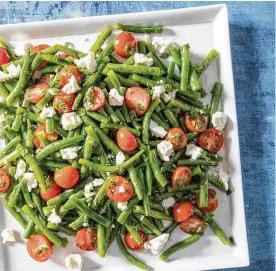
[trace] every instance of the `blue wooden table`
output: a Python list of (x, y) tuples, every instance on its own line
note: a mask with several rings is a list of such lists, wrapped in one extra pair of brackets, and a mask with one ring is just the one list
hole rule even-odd
[[(274, 2), (228, 2), (230, 21), (230, 28), (237, 108), (238, 114), (241, 155), (247, 226), (251, 265), (252, 266), (238, 270), (263, 271), (275, 270), (275, 252), (274, 248), (275, 234), (275, 210), (275, 201), (274, 197), (275, 187), (274, 179), (275, 175), (275, 141), (275, 95), (275, 67), (275, 6)], [(0, 2), (0, 24), (62, 19), (66, 18), (135, 12), (153, 10), (162, 10), (196, 6), (214, 4), (219, 2), (106, 2)]]

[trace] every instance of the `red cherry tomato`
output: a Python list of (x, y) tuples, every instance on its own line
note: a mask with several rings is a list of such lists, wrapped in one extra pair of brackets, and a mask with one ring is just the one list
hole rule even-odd
[(43, 83), (39, 83), (32, 86), (28, 89), (26, 91), (24, 95), (25, 99), (30, 102), (36, 104), (43, 98), (48, 88), (48, 84), (44, 82)]
[(173, 188), (178, 189), (185, 187), (190, 183), (192, 177), (192, 173), (191, 169), (185, 166), (179, 166), (181, 167), (178, 167), (172, 172), (171, 177), (171, 181)]
[(124, 99), (128, 108), (128, 109), (133, 111), (139, 116), (144, 114), (147, 110), (150, 104), (150, 96), (148, 92), (144, 89), (140, 87), (131, 87), (127, 89), (124, 96)]
[(60, 52), (58, 56), (60, 58), (64, 59), (70, 57), (74, 59), (77, 59), (77, 57), (73, 54), (69, 52)]
[(206, 226), (204, 220), (196, 216), (191, 216), (188, 218), (180, 224), (180, 229), (184, 232), (190, 234), (199, 234), (204, 232)]
[(139, 250), (143, 248), (144, 247), (144, 243), (148, 241), (148, 236), (143, 232), (139, 230), (138, 229), (138, 233), (142, 240), (142, 243), (140, 244), (137, 243), (130, 232), (126, 232), (125, 237), (125, 243), (129, 249), (134, 250)]
[(26, 244), (29, 255), (35, 260), (39, 262), (44, 262), (48, 260), (51, 256), (53, 251), (52, 249), (52, 245), (51, 243), (47, 237), (41, 234), (34, 234), (28, 239), (27, 244)]
[(192, 117), (187, 113), (186, 113), (184, 122), (185, 124), (185, 125), (190, 132), (196, 132), (200, 133), (206, 130), (207, 126), (207, 122), (203, 115), (202, 114), (198, 114), (198, 115)]
[[(204, 208), (200, 208), (205, 212), (213, 212), (217, 209), (218, 205), (218, 201), (216, 191), (214, 189), (208, 188), (208, 206)], [(199, 207), (199, 193), (197, 193), (197, 204)]]
[[(35, 45), (32, 49), (31, 47), (30, 53), (33, 54), (38, 53), (38, 52), (43, 50), (51, 46), (47, 45), (48, 44), (41, 44), (36, 46)], [(39, 69), (43, 68), (43, 67), (47, 66), (47, 62), (48, 63), (46, 60), (42, 60), (44, 61), (40, 64)]]
[(51, 76), (50, 74), (48, 74), (44, 75), (44, 76), (40, 78), (39, 83), (45, 83), (49, 86), (51, 82), (52, 81)]
[(59, 186), (65, 189), (68, 189), (73, 187), (79, 183), (79, 179), (80, 177), (78, 169), (72, 166), (67, 166), (61, 169), (56, 169), (54, 176), (55, 181), (58, 185)]
[(173, 144), (173, 148), (176, 152), (177, 151), (181, 149), (185, 146), (187, 145), (187, 138), (183, 130), (179, 128), (173, 128), (169, 130), (165, 138), (166, 140), (171, 142)]
[(67, 94), (61, 91), (59, 94), (54, 97), (53, 103), (53, 107), (61, 114), (68, 113), (72, 112), (72, 107), (74, 103), (76, 97), (75, 94)]
[(3, 65), (9, 63), (11, 59), (10, 58), (10, 57), (5, 48), (1, 47), (0, 48), (0, 65)]
[(187, 201), (185, 202), (179, 203), (174, 206), (173, 211), (173, 216), (176, 222), (182, 222), (188, 218), (193, 215), (194, 205), (191, 203)]
[(129, 57), (131, 49), (136, 47), (136, 42), (134, 37), (133, 36), (133, 35), (128, 32), (120, 32), (116, 37), (114, 48), (115, 52), (120, 56), (124, 58)]
[(130, 152), (136, 150), (138, 146), (137, 143), (135, 136), (129, 131), (128, 130), (124, 128), (120, 128), (117, 132), (116, 138), (117, 140), (118, 146), (119, 144), (120, 149), (126, 152)]
[(76, 244), (81, 250), (88, 251), (92, 251), (96, 249), (97, 247), (97, 233), (96, 229), (94, 229), (90, 230), (86, 228), (83, 228), (77, 231), (75, 239), (76, 240)]
[(60, 70), (59, 73), (61, 77), (60, 80), (60, 84), (63, 88), (69, 81), (69, 80), (71, 77), (73, 75), (79, 84), (82, 80), (82, 76), (80, 72), (78, 70), (76, 66), (66, 66)]
[(89, 102), (86, 108), (87, 110), (92, 111), (98, 111), (102, 109), (104, 105), (105, 101), (105, 96), (103, 92), (100, 88), (96, 87), (91, 88), (91, 100), (86, 102)]
[(0, 169), (0, 193), (2, 193), (6, 192), (9, 188), (11, 184), (11, 178), (7, 173), (5, 169), (1, 168)]
[(34, 145), (35, 145), (37, 149), (42, 149), (44, 147), (37, 136), (37, 132), (44, 131), (46, 138), (50, 141), (56, 141), (58, 138), (58, 134), (55, 132), (51, 133), (47, 133), (46, 130), (46, 126), (45, 124), (42, 124), (38, 125), (34, 132)]
[(118, 202), (125, 202), (129, 200), (133, 195), (134, 193), (134, 189), (131, 183), (125, 177), (121, 176), (115, 176), (111, 178), (110, 178), (105, 188), (106, 193), (109, 198), (113, 201)]
[(40, 196), (46, 201), (56, 197), (57, 196), (62, 193), (62, 188), (57, 185), (53, 177), (51, 177), (46, 180), (46, 192), (43, 192), (41, 188), (40, 189)]
[(213, 129), (208, 129), (201, 133), (199, 137), (199, 141), (198, 141), (201, 148), (210, 152), (218, 152), (221, 148), (223, 144), (224, 140), (224, 138), (220, 131), (217, 130), (217, 129), (211, 128)]

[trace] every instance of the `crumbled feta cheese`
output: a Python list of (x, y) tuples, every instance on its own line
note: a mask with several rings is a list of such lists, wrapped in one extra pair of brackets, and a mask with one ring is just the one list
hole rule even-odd
[(77, 152), (83, 147), (79, 146), (74, 146), (76, 147), (71, 147), (65, 148), (60, 150), (62, 157), (62, 159), (66, 160), (73, 159), (77, 158), (78, 157), (78, 153)]
[(56, 113), (55, 109), (52, 107), (48, 107), (44, 106), (39, 116), (41, 119), (52, 118)]
[(97, 66), (96, 59), (95, 61), (95, 56), (94, 52), (90, 51), (89, 51), (85, 57), (78, 59), (74, 59), (74, 63), (77, 67), (84, 68), (85, 68), (93, 72), (96, 70)]
[(124, 186), (120, 186), (118, 192), (121, 193), (125, 193), (126, 191)]
[(155, 50), (159, 52), (161, 54), (168, 53), (169, 50), (172, 44), (170, 41), (165, 40), (161, 37), (157, 37), (159, 36), (155, 37), (154, 37), (152, 41), (152, 44)]
[(175, 201), (173, 197), (171, 197), (164, 199), (162, 202), (162, 204), (165, 209), (167, 209), (171, 207), (175, 204)]
[(26, 170), (26, 164), (23, 159), (19, 159), (18, 163), (17, 164), (16, 169), (15, 176), (14, 176), (16, 179), (24, 174)]
[(10, 228), (6, 228), (8, 229), (4, 229), (1, 233), (1, 236), (3, 240), (2, 243), (5, 244), (7, 242), (16, 242), (16, 239), (14, 230)]
[(3, 133), (3, 131), (5, 126), (6, 120), (4, 115), (2, 113), (0, 116), (0, 137), (3, 136), (4, 131)]
[(143, 54), (135, 53), (134, 57), (135, 63), (135, 64), (139, 64), (147, 66), (152, 66), (153, 64), (153, 59), (148, 57), (147, 56)]
[(92, 183), (93, 181), (93, 186), (96, 187), (100, 186), (104, 183), (104, 179), (100, 178), (97, 178), (93, 179)]
[(26, 182), (28, 189), (29, 190), (27, 191), (32, 192), (30, 191), (38, 186), (38, 182), (35, 175), (33, 175), (35, 174), (31, 172), (27, 172), (23, 174), (23, 178), (26, 179)]
[(95, 194), (93, 190), (94, 190), (93, 182), (90, 182), (86, 184), (84, 188), (84, 194), (85, 198), (89, 198), (93, 196)]
[(114, 223), (113, 225), (112, 223), (111, 228), (115, 228), (116, 227)]
[(9, 79), (11, 76), (10, 74), (0, 71), (0, 82), (3, 82)]
[(218, 111), (216, 112), (212, 115), (212, 124), (214, 128), (217, 128), (215, 129), (222, 131), (225, 126), (227, 122), (227, 114)]
[(89, 223), (85, 222), (84, 224), (83, 222), (83, 227), (89, 227)]
[(20, 42), (16, 48), (14, 48), (14, 51), (17, 56), (24, 56), (25, 52), (25, 50), (29, 47), (30, 47), (32, 46), (28, 43), (24, 42)]
[(71, 76), (68, 83), (62, 88), (62, 91), (67, 94), (70, 94), (78, 92), (80, 89), (80, 88), (76, 79), (74, 75), (71, 75)]
[(128, 209), (127, 204), (129, 202), (125, 201), (127, 202), (118, 202), (117, 207), (122, 211), (124, 211)]
[(99, 214), (104, 214), (105, 212), (104, 208), (103, 210), (102, 208), (99, 212)]
[(57, 215), (55, 208), (54, 207), (51, 211), (51, 213), (49, 217), (48, 218), (48, 222), (50, 222), (57, 225), (60, 223), (61, 223), (61, 217)]
[(148, 241), (144, 243), (144, 246), (145, 250), (149, 250), (155, 255), (159, 254), (162, 250), (164, 246), (168, 240), (169, 238), (169, 234), (163, 234), (159, 236)]
[(72, 113), (64, 113), (61, 118), (61, 123), (63, 127), (63, 129), (68, 130), (72, 130), (79, 126), (82, 122), (82, 121), (78, 114), (74, 112), (70, 112)]
[(118, 165), (122, 164), (125, 160), (126, 158), (123, 153), (124, 152), (119, 152), (116, 156), (116, 164)]
[(186, 150), (185, 155), (186, 153), (186, 155), (191, 157), (191, 160), (196, 160), (202, 155), (203, 151), (203, 149), (193, 144), (188, 144)]
[(164, 140), (158, 144), (157, 147), (157, 151), (160, 158), (164, 161), (168, 161), (170, 160), (170, 156), (174, 153), (173, 146), (173, 145), (170, 141)]
[(176, 94), (178, 90), (177, 89), (175, 90), (170, 91), (172, 92), (164, 93), (162, 97), (165, 103), (167, 103), (171, 101), (173, 99), (175, 99), (176, 95)]
[(156, 98), (160, 98), (162, 94), (164, 94), (166, 90), (163, 86), (154, 86), (153, 89), (152, 100), (155, 100)]
[(68, 269), (72, 269), (78, 271), (80, 271), (82, 268), (82, 259), (80, 255), (78, 254), (69, 254), (65, 259), (65, 264)]
[(222, 169), (219, 169), (218, 174), (219, 178), (222, 182), (226, 190), (230, 189), (229, 188), (229, 184), (230, 176), (227, 172)]
[(144, 41), (146, 42), (150, 42), (151, 40), (150, 41), (150, 36), (147, 34), (145, 34), (144, 37)]
[(32, 78), (33, 83), (35, 80), (40, 79), (42, 74), (41, 70), (36, 70), (33, 75)]
[(165, 129), (157, 124), (157, 123), (151, 120), (150, 121), (150, 129), (153, 135), (157, 137), (164, 138), (167, 133)]
[(7, 70), (10, 75), (10, 76), (14, 76), (18, 75), (21, 71), (21, 66), (19, 65), (15, 66), (14, 64), (10, 64), (7, 68)]
[(112, 106), (122, 106), (124, 102), (124, 96), (120, 95), (120, 94), (118, 90), (114, 88), (112, 88), (109, 92), (109, 104)]

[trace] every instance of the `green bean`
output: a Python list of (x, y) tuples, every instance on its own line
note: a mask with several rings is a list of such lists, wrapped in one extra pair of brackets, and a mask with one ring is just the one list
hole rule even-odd
[(147, 50), (149, 53), (149, 55), (154, 57), (154, 61), (155, 63), (159, 62), (158, 63), (157, 65), (162, 67), (162, 71), (163, 70), (165, 74), (167, 70), (167, 69), (166, 65), (161, 61), (156, 52), (154, 48), (153, 47), (152, 43), (149, 41), (147, 41), (145, 42)]
[[(88, 136), (87, 136), (84, 143), (83, 154), (84, 159), (88, 159), (88, 161), (91, 157), (93, 150), (93, 149), (95, 145), (95, 141), (92, 137)], [(82, 165), (81, 168), (81, 174), (84, 175), (85, 175), (85, 174), (87, 170), (87, 168), (86, 167)]]
[(190, 63), (190, 87), (192, 91), (200, 91), (198, 90), (202, 89), (202, 85), (200, 81), (196, 71), (192, 66)]
[(116, 73), (112, 70), (110, 70), (107, 74), (107, 76), (111, 82), (114, 88), (117, 88), (115, 89), (119, 90), (121, 86), (119, 79), (117, 77)]
[(208, 181), (221, 190), (225, 192), (226, 192), (225, 186), (224, 186), (223, 182), (218, 179), (215, 178), (208, 174), (202, 174), (204, 173), (200, 174), (200, 176), (205, 177)]
[(161, 203), (156, 202), (151, 200), (150, 203), (151, 208), (162, 212), (165, 212), (166, 210)]
[(153, 60), (153, 66), (155, 67), (159, 67), (161, 72), (160, 71), (160, 75), (162, 75), (166, 74), (167, 68), (165, 67), (164, 66), (163, 62), (159, 59), (158, 59), (156, 54), (154, 54), (151, 52), (150, 52), (146, 55), (148, 58), (152, 58)]
[(145, 182), (145, 177), (143, 171), (143, 169), (140, 169), (138, 172), (139, 179), (142, 187), (143, 199), (143, 204), (145, 212), (145, 215), (148, 216), (149, 216), (151, 208), (150, 206), (149, 199), (147, 195), (147, 190)]
[(200, 184), (199, 201), (199, 207), (202, 208), (207, 207), (208, 205), (208, 182), (205, 178), (201, 178)]
[(169, 109), (164, 109), (163, 112), (165, 116), (171, 125), (171, 127), (176, 128), (180, 127), (180, 125), (177, 119), (176, 118), (174, 113)]
[(166, 131), (170, 130), (170, 126), (163, 120), (154, 112), (153, 112), (151, 116), (151, 119), (155, 122), (160, 126), (164, 128)]
[(175, 153), (173, 155), (170, 159), (169, 161), (163, 163), (161, 168), (161, 172), (165, 172), (171, 170), (172, 167), (174, 163), (176, 163), (185, 152), (186, 149), (184, 148)]
[(189, 191), (199, 190), (199, 184), (197, 183), (192, 183), (188, 184), (186, 187), (182, 187), (179, 189), (175, 189), (169, 186), (168, 187), (168, 192), (177, 192), (182, 191), (182, 192), (186, 191), (190, 192)]
[(217, 50), (213, 49), (208, 53), (208, 54), (205, 59), (204, 59), (202, 63), (195, 65), (196, 72), (200, 75), (202, 73), (206, 70), (215, 59), (219, 57), (219, 52)]
[(46, 132), (49, 133), (53, 133), (55, 130), (54, 119), (52, 118), (46, 118)]
[(2, 158), (10, 152), (13, 148), (15, 146), (19, 143), (20, 143), (21, 139), (21, 137), (17, 136), (15, 137), (4, 147), (2, 149), (0, 152), (0, 159)]
[(86, 111), (86, 114), (90, 117), (102, 123), (107, 123), (109, 122), (109, 118), (106, 117), (96, 112), (90, 112)]
[(168, 75), (166, 76), (170, 79), (173, 79), (175, 70), (175, 63), (174, 61), (170, 61), (169, 66), (167, 72)]
[(176, 228), (179, 224), (177, 222), (173, 221), (170, 226), (166, 228), (163, 232), (163, 233), (172, 234), (172, 233)]
[[(162, 212), (151, 209), (150, 214), (149, 216), (157, 219), (166, 220), (174, 220), (173, 217)], [(136, 205), (135, 207), (134, 205), (133, 211), (136, 213), (140, 214), (145, 215), (145, 212), (144, 207)]]
[(181, 49), (181, 78), (180, 87), (180, 91), (184, 91), (183, 92), (187, 91), (188, 87), (189, 72), (190, 58), (190, 53), (189, 44), (185, 44)]
[(73, 229), (73, 230), (77, 230), (81, 227), (83, 226), (84, 220), (84, 216), (82, 213), (76, 220), (69, 224), (69, 227)]
[(35, 226), (36, 226), (34, 222), (31, 220), (30, 220), (27, 226), (27, 228), (26, 228), (24, 233), (23, 236), (24, 239), (29, 239), (34, 232), (35, 230)]
[(24, 183), (21, 189), (22, 194), (26, 203), (29, 207), (33, 209), (35, 206), (33, 201), (32, 200), (30, 192), (29, 193), (28, 188), (26, 184), (27, 183)]
[(215, 112), (217, 112), (222, 92), (222, 86), (223, 86), (220, 82), (216, 82), (214, 86), (214, 88), (212, 92), (213, 94), (210, 109), (209, 119), (208, 126), (210, 129), (212, 126), (212, 117)]
[(100, 258), (101, 257), (105, 257), (106, 250), (105, 249), (106, 245), (105, 232), (105, 227), (100, 224), (97, 224), (97, 245)]
[(139, 199), (137, 197), (133, 197), (128, 203), (128, 207), (127, 210), (120, 212), (122, 213), (118, 216), (117, 221), (121, 224), (125, 224), (125, 223), (127, 220), (133, 208), (137, 203), (138, 205)]
[(53, 73), (57, 71), (58, 69), (58, 71), (62, 69), (63, 67), (63, 65), (50, 65), (52, 66), (47, 66), (41, 69), (41, 73), (44, 74)]
[(5, 101), (9, 94), (9, 93), (6, 88), (4, 84), (1, 82), (0, 83), (0, 96), (2, 96), (4, 100)]
[(2, 167), (9, 164), (10, 163), (14, 161), (18, 158), (20, 157), (20, 152), (16, 150), (14, 151), (0, 159), (0, 167)]
[(32, 190), (31, 193), (32, 201), (35, 205), (41, 217), (45, 222), (46, 220), (46, 218), (44, 214), (42, 205), (42, 201), (40, 197), (37, 193)]
[(212, 166), (217, 166), (218, 164), (218, 162), (216, 161), (207, 161), (203, 159), (199, 159), (197, 160), (178, 160), (177, 165), (180, 166), (195, 166), (199, 165)]
[(137, 42), (138, 50), (140, 54), (144, 54), (145, 56), (146, 52), (145, 41), (141, 40), (140, 40), (138, 41)]
[(162, 33), (163, 31), (163, 25), (147, 26), (142, 26), (130, 25), (126, 25), (118, 23), (116, 23), (115, 26), (115, 28), (123, 31), (138, 33)]
[(118, 130), (122, 128), (123, 128), (129, 131), (133, 134), (137, 136), (140, 136), (140, 131), (137, 131), (136, 129), (126, 126), (119, 124), (102, 123), (101, 123), (100, 128), (105, 129), (105, 128), (110, 129), (114, 129)]
[(219, 238), (224, 245), (229, 245), (230, 243), (229, 239), (225, 233), (216, 222), (213, 218), (208, 218), (206, 221), (211, 228)]
[(147, 192), (147, 196), (151, 196), (152, 194), (152, 189), (153, 177), (151, 167), (149, 163), (147, 161), (146, 166), (145, 172), (146, 184)]
[(137, 86), (138, 84), (135, 80), (128, 78), (126, 78), (118, 74), (117, 75), (116, 73), (117, 77), (122, 85), (131, 87), (132, 86)]
[(127, 168), (129, 176), (129, 177), (134, 188), (136, 194), (139, 200), (142, 200), (143, 198), (142, 188), (139, 178), (138, 178), (136, 170), (133, 165), (131, 165)]
[(114, 45), (115, 41), (116, 38), (113, 38), (107, 45), (103, 50), (101, 53), (99, 53), (96, 59), (97, 62), (101, 61), (101, 60), (103, 57), (111, 55), (111, 53), (112, 53), (114, 49)]
[(20, 178), (20, 179), (19, 183), (15, 186), (9, 197), (8, 206), (11, 207), (15, 207), (21, 191), (23, 186), (25, 185), (26, 181), (24, 178)]
[(170, 49), (170, 54), (173, 58), (175, 62), (179, 67), (180, 68), (182, 64), (181, 60), (181, 56), (180, 56), (179, 52), (175, 46), (172, 46)]
[(48, 62), (59, 65), (63, 66), (67, 66), (71, 64), (71, 63), (64, 59), (59, 58), (59, 57), (60, 56), (56, 55), (47, 54), (39, 52), (37, 55), (39, 57), (47, 61)]
[(179, 98), (186, 103), (190, 104), (191, 105), (199, 108), (206, 109), (206, 108), (203, 102), (184, 96), (182, 92), (177, 92), (176, 94), (177, 98)]
[[(48, 207), (52, 209), (54, 205), (55, 206), (58, 206), (64, 202), (65, 202), (60, 208), (58, 212), (58, 215), (62, 217), (63, 217), (72, 209), (74, 209), (74, 205), (70, 200), (70, 196), (74, 194), (77, 198), (81, 198), (84, 196), (84, 192), (81, 190), (78, 189), (83, 189), (84, 186), (82, 182), (81, 184), (83, 185), (81, 187), (80, 184), (75, 188), (80, 191), (69, 190), (64, 192), (58, 196), (48, 201), (47, 204), (49, 205)], [(50, 203), (48, 202), (51, 201)], [(45, 212), (45, 207), (44, 210)]]
[[(105, 232), (105, 251), (107, 251), (109, 241), (111, 236), (111, 233), (113, 225), (112, 223), (110, 226), (106, 227)], [(109, 204), (107, 208), (107, 219), (108, 219), (112, 222), (113, 215), (112, 210), (110, 204)], [(111, 199), (109, 202), (111, 203)]]
[(161, 235), (161, 231), (150, 221), (150, 219), (143, 215), (139, 214), (134, 214), (134, 215), (146, 228), (150, 229), (152, 233), (158, 236)]
[(182, 111), (186, 112), (190, 112), (200, 114), (208, 114), (209, 109), (203, 109), (191, 106), (187, 104), (185, 104), (177, 100), (173, 99), (174, 100), (171, 100), (168, 106), (168, 107), (172, 106), (173, 107), (178, 108)]
[(0, 46), (3, 48), (5, 48), (11, 60), (15, 60), (16, 58), (14, 51), (4, 40), (3, 38), (0, 38)]
[(100, 188), (93, 200), (92, 207), (95, 209), (99, 207), (99, 206), (102, 202), (106, 195), (105, 188), (108, 183), (108, 180), (106, 180), (102, 186)]
[(159, 230), (161, 232), (163, 229), (164, 228), (161, 220), (157, 219), (153, 218), (155, 219), (153, 219), (154, 223)]
[(47, 134), (43, 131), (37, 131), (36, 134), (36, 136), (40, 142), (43, 148), (44, 148), (51, 143), (50, 142), (47, 138), (46, 135)]

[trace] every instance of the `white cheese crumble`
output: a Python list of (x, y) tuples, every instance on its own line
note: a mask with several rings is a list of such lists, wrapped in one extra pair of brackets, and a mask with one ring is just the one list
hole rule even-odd
[(52, 118), (56, 113), (55, 109), (52, 107), (48, 107), (44, 106), (39, 116), (41, 119)]
[(96, 70), (97, 66), (97, 65), (94, 52), (90, 51), (89, 51), (85, 57), (78, 59), (74, 59), (74, 63), (77, 67), (84, 68), (85, 68), (93, 72)]
[(126, 157), (124, 156), (123, 152), (119, 152), (116, 156), (116, 165), (120, 165), (121, 164), (125, 161)]
[(26, 164), (23, 159), (19, 159), (19, 160), (16, 167), (15, 178), (16, 179), (21, 176), (26, 172)]
[(91, 183), (87, 183), (84, 188), (84, 194), (85, 198), (90, 198), (96, 193), (92, 190), (94, 190), (93, 182), (89, 182)]
[(29, 46), (31, 49), (31, 45), (28, 43), (24, 42), (20, 42), (16, 48), (14, 48), (14, 53), (18, 56), (24, 56), (25, 52), (25, 51)]
[(55, 208), (54, 207), (51, 211), (51, 213), (49, 217), (48, 218), (48, 222), (50, 222), (57, 225), (60, 223), (61, 223), (61, 217), (57, 215)]
[(162, 94), (164, 94), (166, 90), (163, 86), (154, 86), (153, 89), (152, 100), (155, 100), (156, 98), (160, 98)]
[(119, 91), (115, 88), (112, 88), (109, 92), (109, 104), (112, 106), (122, 106), (124, 102), (124, 96), (120, 95)]
[(63, 127), (63, 129), (68, 130), (72, 130), (79, 126), (82, 122), (82, 121), (78, 114), (74, 112), (70, 112), (72, 113), (66, 113), (62, 115), (61, 119), (61, 123)]
[(149, 250), (155, 255), (159, 254), (162, 250), (164, 246), (168, 240), (169, 238), (169, 234), (163, 234), (159, 236), (148, 241), (144, 243), (144, 246), (145, 250)]
[(188, 144), (186, 150), (185, 155), (186, 153), (186, 155), (191, 157), (191, 160), (196, 160), (202, 155), (203, 151), (203, 149), (193, 144)]
[(161, 54), (168, 53), (169, 50), (172, 44), (171, 42), (166, 40), (161, 37), (157, 37), (159, 36), (155, 37), (154, 37), (152, 41), (152, 44), (155, 50), (159, 52)]
[(16, 239), (14, 230), (11, 228), (6, 228), (8, 229), (4, 229), (1, 233), (1, 236), (3, 240), (2, 243), (5, 244), (7, 242), (16, 242)]
[(10, 64), (7, 68), (7, 70), (10, 76), (14, 76), (18, 75), (21, 71), (21, 66), (19, 65), (15, 66), (14, 64)]
[(160, 158), (164, 161), (168, 161), (170, 160), (170, 156), (174, 153), (173, 146), (173, 145), (170, 141), (164, 140), (158, 144), (157, 147), (157, 151)]
[(65, 259), (65, 266), (69, 269), (74, 269), (72, 270), (80, 271), (82, 268), (82, 259), (80, 255), (78, 254), (69, 254)]
[(68, 82), (62, 89), (63, 92), (67, 94), (70, 94), (78, 92), (80, 89), (80, 88), (76, 79), (74, 75), (71, 75), (71, 76)]
[(134, 56), (135, 64), (138, 64), (148, 66), (152, 66), (153, 64), (153, 59), (148, 57), (147, 56), (143, 54), (135, 53)]
[(216, 112), (212, 115), (212, 124), (214, 128), (217, 128), (215, 129), (222, 131), (225, 126), (227, 122), (227, 114), (218, 111)]
[(31, 192), (31, 190), (37, 187), (38, 187), (38, 182), (35, 175), (33, 175), (35, 174), (31, 172), (27, 172), (23, 174), (23, 178), (26, 179), (26, 183), (28, 188), (28, 191)]
[(153, 135), (160, 138), (164, 138), (167, 133), (165, 129), (157, 124), (157, 123), (151, 120), (150, 121), (150, 129)]
[(89, 223), (85, 222), (84, 224), (83, 222), (83, 227), (89, 227)]
[(221, 180), (226, 190), (226, 192), (229, 188), (229, 184), (230, 176), (227, 172), (222, 169), (219, 169), (218, 174), (219, 179)]
[(97, 178), (93, 179), (92, 183), (93, 181), (93, 186), (96, 187), (100, 186), (104, 183), (104, 179), (100, 178)]
[(164, 93), (162, 97), (165, 103), (167, 103), (171, 101), (173, 99), (175, 99), (176, 95), (176, 94), (178, 90), (177, 89), (175, 90), (170, 91), (172, 92)]
[(0, 71), (0, 82), (3, 82), (10, 78), (12, 76), (10, 74)]
[(171, 197), (164, 199), (162, 202), (162, 206), (166, 209), (170, 208), (171, 207), (175, 204), (175, 201), (173, 197)]
[(127, 204), (129, 202), (125, 201), (127, 202), (118, 202), (117, 207), (122, 211), (124, 211), (128, 209)]
[(77, 158), (78, 157), (78, 153), (77, 152), (83, 147), (79, 146), (73, 146), (75, 147), (71, 147), (65, 148), (60, 150), (62, 157), (62, 159), (66, 160), (73, 159)]

